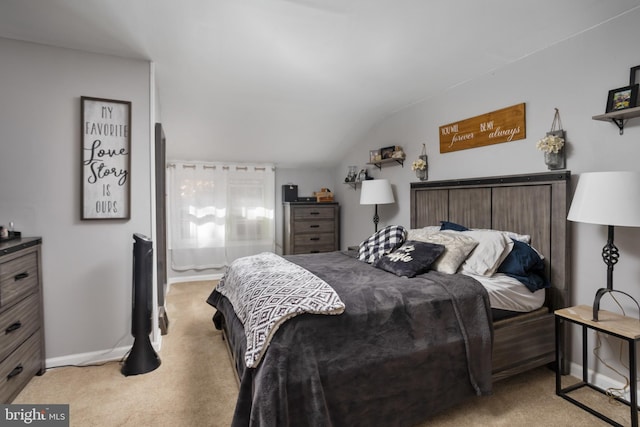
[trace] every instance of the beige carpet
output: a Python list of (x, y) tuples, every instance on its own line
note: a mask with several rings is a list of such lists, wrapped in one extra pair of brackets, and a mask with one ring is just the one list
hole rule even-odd
[[(234, 409), (237, 387), (221, 334), (213, 328), (211, 321), (213, 310), (205, 301), (213, 286), (213, 282), (191, 282), (173, 285), (167, 299), (167, 309), (170, 321), (169, 334), (164, 337), (160, 356), (162, 363), (158, 369), (147, 374), (125, 377), (120, 372), (120, 365), (116, 362), (97, 367), (51, 369), (41, 377), (34, 378), (13, 403), (48, 404), (61, 403), (70, 404), (70, 426), (212, 426), (229, 426)], [(471, 426), (604, 426), (608, 424), (554, 395), (554, 374), (545, 367), (495, 384), (493, 396), (477, 398), (443, 413), (420, 426), (450, 427)], [(628, 408), (618, 403), (610, 403), (599, 394), (585, 390), (585, 401), (605, 411), (622, 425), (630, 425)], [(568, 385), (571, 379), (566, 377), (562, 385)]]

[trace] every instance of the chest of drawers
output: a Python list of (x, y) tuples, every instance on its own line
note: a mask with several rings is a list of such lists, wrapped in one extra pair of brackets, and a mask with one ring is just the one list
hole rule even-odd
[(41, 271), (41, 238), (23, 238), (6, 242), (0, 244), (0, 403), (10, 403), (34, 375), (44, 373), (45, 369)]
[(284, 255), (326, 252), (339, 250), (339, 203), (307, 203), (291, 202), (283, 204), (284, 218)]

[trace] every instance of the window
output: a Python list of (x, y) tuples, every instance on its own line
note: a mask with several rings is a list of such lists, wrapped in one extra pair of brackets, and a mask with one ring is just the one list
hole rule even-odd
[(169, 242), (172, 269), (177, 270), (216, 268), (224, 267), (237, 258), (275, 249), (274, 227), (275, 183), (273, 167), (269, 165), (236, 165), (175, 162), (170, 165), (168, 176), (170, 236)]

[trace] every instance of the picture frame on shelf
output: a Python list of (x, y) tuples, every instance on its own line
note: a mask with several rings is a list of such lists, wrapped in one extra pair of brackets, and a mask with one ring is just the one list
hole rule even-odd
[(622, 110), (635, 107), (637, 102), (638, 88), (638, 84), (634, 84), (632, 85), (610, 90), (608, 96), (605, 113)]
[(638, 83), (640, 83), (640, 65), (639, 65), (632, 67), (630, 70), (630, 81), (629, 85), (632, 86)]
[(380, 149), (376, 149), (374, 150), (370, 150), (369, 153), (369, 162), (372, 163), (379, 161), (382, 159), (380, 152)]
[(388, 147), (384, 147), (380, 149), (381, 159), (383, 160), (387, 159), (391, 159), (395, 150), (395, 146), (390, 146)]

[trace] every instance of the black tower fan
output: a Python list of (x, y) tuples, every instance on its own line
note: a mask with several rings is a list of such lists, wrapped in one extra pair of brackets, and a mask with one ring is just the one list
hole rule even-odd
[(143, 235), (137, 233), (132, 236), (134, 240), (133, 251), (132, 320), (132, 327), (131, 332), (134, 338), (134, 344), (121, 370), (122, 374), (126, 376), (146, 373), (155, 370), (161, 362), (152, 346), (150, 339), (152, 315), (152, 280), (153, 246), (152, 241)]

